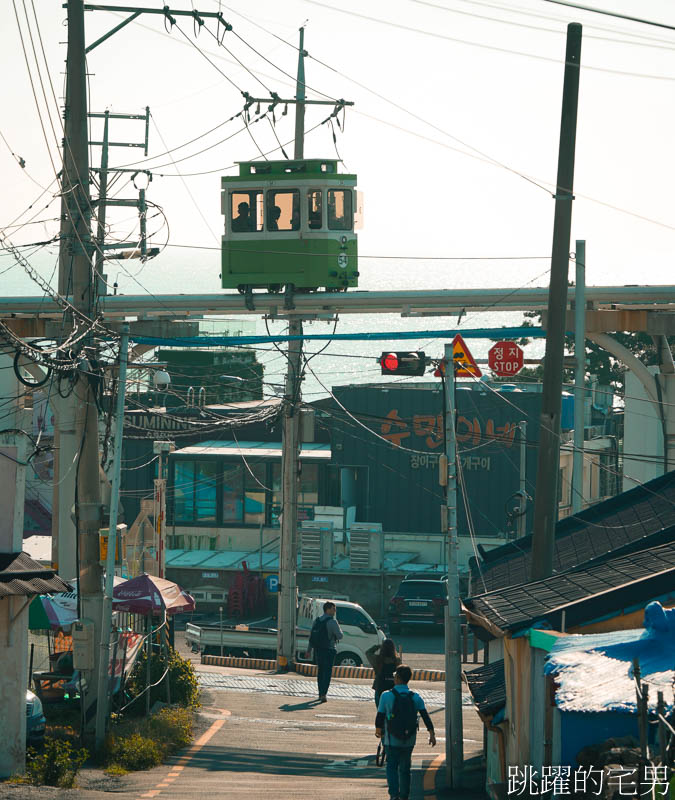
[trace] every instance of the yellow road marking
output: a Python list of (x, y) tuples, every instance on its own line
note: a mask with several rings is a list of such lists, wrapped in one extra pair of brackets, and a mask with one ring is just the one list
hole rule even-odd
[(436, 796), (435, 793), (427, 795), (427, 792), (435, 790), (436, 780), (436, 776), (438, 771), (445, 760), (444, 755), (440, 754), (431, 762), (424, 774), (423, 781), (423, 787), (425, 795), (430, 800), (436, 800)]
[(163, 788), (168, 788), (171, 784), (180, 774), (195, 753), (207, 744), (210, 740), (224, 724), (226, 717), (232, 713), (224, 709), (218, 709), (223, 715), (222, 719), (215, 720), (200, 738), (191, 746), (186, 754), (179, 759), (179, 764), (172, 767), (170, 773), (159, 783), (157, 783), (155, 789), (146, 792), (139, 797), (143, 798), (152, 798), (160, 794)]

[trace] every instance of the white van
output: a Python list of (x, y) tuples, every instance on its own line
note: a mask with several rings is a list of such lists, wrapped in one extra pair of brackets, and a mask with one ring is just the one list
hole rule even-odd
[(337, 655), (335, 661), (336, 665), (354, 666), (369, 665), (365, 652), (374, 645), (382, 643), (386, 637), (384, 633), (376, 624), (370, 615), (359, 604), (351, 602), (329, 598), (321, 598), (306, 596), (301, 596), (299, 602), (297, 622), (299, 639), (302, 631), (310, 631), (314, 621), (323, 614), (323, 604), (329, 600), (336, 604), (336, 617), (345, 637), (337, 643)]

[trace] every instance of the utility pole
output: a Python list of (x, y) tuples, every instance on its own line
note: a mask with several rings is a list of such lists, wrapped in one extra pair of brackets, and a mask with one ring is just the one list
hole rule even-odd
[(560, 420), (570, 242), (577, 115), (582, 27), (577, 23), (569, 23), (567, 30), (567, 38), (556, 195), (548, 307), (546, 326), (547, 331), (540, 424), (540, 439), (533, 530), (531, 581), (540, 580), (552, 575), (555, 528), (558, 515), (558, 478), (560, 458)]
[(99, 750), (104, 744), (108, 714), (108, 699), (110, 652), (112, 624), (112, 609), (117, 540), (117, 523), (121, 482), (121, 463), (123, 436), (129, 333), (129, 326), (126, 322), (122, 327), (119, 355), (119, 368), (114, 443), (113, 471), (110, 502), (105, 579), (105, 589), (103, 598), (98, 679), (98, 701), (96, 711), (96, 749)]
[(158, 457), (158, 464), (157, 477), (154, 482), (154, 513), (153, 517), (155, 524), (157, 547), (156, 555), (158, 568), (157, 575), (165, 579), (166, 545), (166, 488), (168, 461), (168, 454), (176, 448), (174, 442), (166, 441), (154, 441), (153, 446), (153, 451)]
[(99, 174), (99, 197), (97, 207), (97, 215), (98, 221), (96, 243), (97, 241), (96, 264), (96, 280), (101, 280), (101, 293), (105, 293), (105, 284), (103, 284), (104, 266), (104, 250), (106, 226), (106, 208), (108, 177), (109, 139), (109, 125), (110, 113), (107, 109), (104, 113), (104, 124), (101, 163)]
[(583, 475), (584, 457), (584, 410), (585, 388), (585, 240), (577, 240), (575, 250), (576, 255), (575, 306), (575, 357), (576, 361), (574, 399), (574, 443), (572, 485), (572, 512), (575, 514), (582, 510), (584, 485)]
[(463, 733), (461, 671), (461, 633), (458, 555), (457, 506), (457, 456), (456, 433), (455, 372), (452, 344), (446, 344), (444, 356), (445, 370), (444, 386), (445, 402), (445, 438), (447, 465), (447, 476), (441, 476), (441, 480), (446, 480), (446, 512), (444, 516), (446, 531), (447, 566), (447, 604), (445, 608), (444, 621), (445, 640), (444, 644), (446, 681), (445, 686), (445, 755), (447, 782), (452, 789), (460, 788), (463, 765)]
[(299, 46), (298, 65), (296, 87), (296, 107), (295, 122), (294, 155), (295, 160), (304, 158), (304, 138), (305, 104), (306, 92), (305, 85), (304, 58), (306, 54), (304, 50), (304, 27), (299, 28)]
[[(277, 662), (280, 669), (290, 669), (296, 657), (297, 540), (298, 510), (297, 504), (299, 471), (300, 372), (302, 352), (302, 339), (289, 342), (288, 355), (288, 367), (286, 379), (283, 414), (281, 479), (282, 483), (282, 501), (280, 559), (280, 579), (278, 595), (278, 629)], [(289, 323), (289, 332), (293, 335), (302, 335), (302, 321), (293, 318)]]
[[(278, 592), (278, 625), (277, 664), (279, 669), (291, 669), (296, 657), (296, 608), (297, 588), (298, 510), (297, 504), (299, 475), (301, 376), (302, 353), (302, 338), (288, 342), (288, 367), (286, 376), (283, 414), (281, 478), (282, 482), (282, 504), (280, 546), (280, 580)], [(301, 28), (297, 72), (294, 159), (302, 159), (304, 150), (304, 114), (305, 110), (304, 57), (304, 28)], [(289, 335), (301, 337), (303, 332), (302, 319), (294, 316), (289, 319)]]
[[(92, 266), (91, 207), (89, 183), (86, 65), (85, 60), (84, 9), (83, 0), (67, 0), (68, 43), (67, 47), (63, 169), (61, 179), (62, 203), (61, 236), (59, 258), (59, 292), (63, 295), (72, 294), (74, 307), (92, 320), (95, 309), (95, 287)], [(81, 617), (93, 631), (92, 642), (99, 643), (101, 636), (102, 602), (102, 571), (99, 561), (99, 532), (101, 525), (101, 501), (99, 475), (98, 415), (88, 361), (83, 359), (73, 391), (64, 409), (75, 417), (78, 448), (76, 467), (76, 488), (75, 503), (79, 556), (78, 587)], [(100, 655), (99, 647), (93, 646), (93, 669), (86, 674), (87, 686), (83, 699), (85, 732), (91, 732), (94, 721), (98, 684), (96, 679)], [(63, 328), (67, 331), (73, 328), (76, 321), (72, 319)]]
[(527, 454), (527, 420), (522, 420), (518, 424), (520, 444), (519, 463), (519, 514), (517, 526), (517, 536), (521, 538), (526, 535), (527, 509), (528, 498), (526, 480)]

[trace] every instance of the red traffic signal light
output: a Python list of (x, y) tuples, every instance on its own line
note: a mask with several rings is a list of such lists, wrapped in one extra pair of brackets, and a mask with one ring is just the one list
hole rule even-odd
[(415, 376), (420, 376), (425, 373), (426, 363), (425, 353), (421, 351), (406, 351), (402, 352), (392, 352), (382, 353), (379, 361), (381, 368), (381, 374)]

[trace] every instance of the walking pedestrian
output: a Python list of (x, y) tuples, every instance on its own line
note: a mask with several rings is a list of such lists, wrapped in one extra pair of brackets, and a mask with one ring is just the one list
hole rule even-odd
[(324, 613), (314, 621), (309, 638), (309, 649), (305, 655), (309, 659), (314, 651), (314, 660), (317, 666), (317, 678), (319, 702), (327, 702), (327, 694), (332, 675), (332, 668), (337, 650), (336, 643), (344, 637), (336, 617), (336, 605), (330, 601), (326, 601), (323, 606)]
[(384, 692), (381, 696), (375, 723), (375, 737), (383, 738), (386, 754), (386, 775), (390, 800), (409, 800), (411, 776), (411, 758), (416, 739), (419, 713), (429, 733), (429, 745), (436, 746), (436, 739), (433, 724), (420, 695), (407, 688), (412, 675), (410, 667), (401, 664), (394, 672), (394, 689)]
[(379, 707), (379, 701), (383, 692), (390, 690), (394, 687), (394, 673), (396, 669), (401, 663), (401, 659), (398, 657), (395, 644), (392, 639), (388, 638), (381, 644), (374, 645), (366, 651), (365, 655), (373, 668), (375, 675), (372, 687), (375, 692), (375, 701), (376, 707)]

